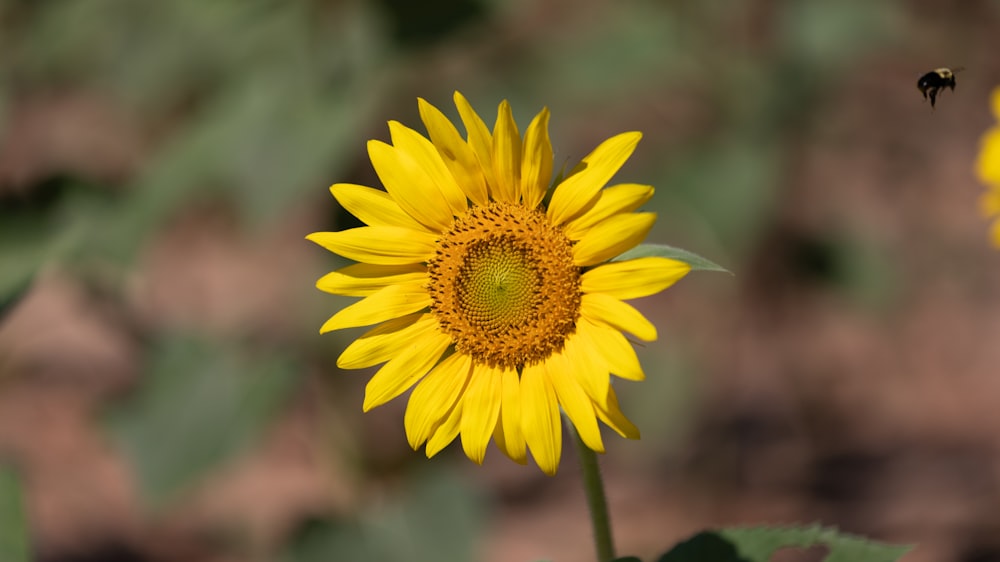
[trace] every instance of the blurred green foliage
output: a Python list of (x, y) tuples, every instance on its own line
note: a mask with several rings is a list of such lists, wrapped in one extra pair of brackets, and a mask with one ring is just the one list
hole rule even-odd
[(372, 508), (356, 523), (337, 525), (327, 521), (318, 521), (306, 526), (291, 543), (281, 562), (325, 562), (331, 560), (377, 560), (383, 562), (433, 562), (474, 560), (478, 558), (478, 547), (485, 521), (482, 492), (456, 474), (446, 470), (431, 472), (422, 469), (408, 478), (408, 490), (397, 503)]
[(46, 264), (69, 262), (79, 259), (90, 250), (91, 233), (99, 225), (101, 218), (110, 205), (108, 193), (94, 185), (68, 177), (56, 176), (37, 186), (29, 197), (11, 198), (0, 205), (0, 320), (29, 289), (36, 273)]
[(187, 202), (224, 194), (251, 219), (273, 218), (326, 182), (330, 172), (343, 168), (357, 147), (357, 130), (368, 122), (381, 90), (378, 61), (383, 47), (364, 4), (325, 9), (321, 3), (260, 1), (203, 3), (192, 0), (165, 3), (101, 0), (91, 3), (43, 3), (26, 6), (9, 17), (22, 23), (1, 44), (8, 56), (1, 79), (19, 94), (63, 84), (82, 92), (94, 91), (107, 96), (137, 116), (144, 128), (167, 123), (166, 132), (135, 178), (120, 190), (126, 194), (108, 208), (92, 210), (98, 215), (88, 251), (127, 261), (154, 230)]
[(154, 507), (160, 507), (197, 481), (198, 477), (250, 444), (258, 433), (268, 425), (295, 386), (298, 370), (292, 361), (275, 353), (261, 355), (247, 347), (240, 348), (181, 337), (165, 337), (158, 340), (149, 357), (149, 366), (136, 396), (110, 414), (108, 427), (132, 462), (142, 494)]
[(31, 561), (27, 521), (21, 483), (19, 476), (10, 466), (0, 465), (0, 560), (7, 562), (27, 562)]

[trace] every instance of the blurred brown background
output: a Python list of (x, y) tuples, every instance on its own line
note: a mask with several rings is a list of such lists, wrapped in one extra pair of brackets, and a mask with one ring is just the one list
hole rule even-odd
[[(361, 416), (365, 373), (337, 371), (334, 359), (357, 332), (318, 336), (321, 322), (348, 301), (316, 292), (314, 280), (342, 263), (302, 239), (309, 232), (355, 226), (325, 190), (339, 180), (378, 185), (364, 152), (367, 138), (386, 138), (388, 118), (418, 127), (417, 95), (455, 117), (450, 94), (461, 89), (490, 124), (498, 101), (509, 98), (521, 125), (547, 104), (557, 164), (576, 161), (612, 133), (640, 129), (646, 136), (618, 179), (656, 185), (654, 240), (690, 249), (728, 267), (735, 275), (697, 273), (638, 306), (660, 327), (660, 341), (638, 349), (649, 380), (618, 385), (624, 408), (644, 433), (637, 443), (610, 437), (605, 472), (619, 552), (650, 558), (702, 528), (736, 524), (819, 522), (882, 540), (920, 545), (905, 561), (1000, 561), (1000, 253), (989, 246), (972, 170), (980, 135), (993, 123), (986, 97), (1000, 82), (1000, 2), (907, 0), (601, 1), (402, 0), (0, 1), (0, 11), (0, 456), (22, 477), (35, 559), (43, 562), (416, 560), (583, 561), (591, 557), (588, 521), (572, 448), (555, 479), (509, 462), (493, 449), (480, 469), (452, 447), (430, 462), (405, 444), (402, 399)], [(966, 67), (933, 111), (914, 86), (919, 75), (939, 66)]]

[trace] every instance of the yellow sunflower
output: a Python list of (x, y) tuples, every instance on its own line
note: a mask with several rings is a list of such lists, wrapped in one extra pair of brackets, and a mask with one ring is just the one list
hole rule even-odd
[(405, 432), (414, 450), (424, 445), (429, 458), (460, 436), (467, 457), (482, 464), (491, 437), (502, 452), (518, 463), (526, 463), (528, 449), (544, 473), (556, 473), (562, 449), (561, 407), (588, 448), (604, 452), (598, 419), (624, 437), (638, 439), (639, 431), (621, 412), (609, 375), (639, 381), (645, 377), (625, 331), (642, 341), (656, 340), (656, 328), (625, 300), (656, 294), (689, 272), (688, 264), (659, 256), (609, 261), (642, 241), (655, 221), (654, 213), (634, 212), (654, 194), (651, 186), (632, 184), (606, 185), (632, 153), (642, 134), (627, 132), (604, 141), (552, 189), (553, 153), (548, 134), (549, 110), (537, 114), (521, 137), (507, 101), (501, 102), (492, 132), (459, 92), (453, 96), (468, 137), (464, 138), (440, 110), (419, 98), (419, 110), (430, 139), (396, 121), (389, 121), (391, 145), (374, 139), (368, 143), (369, 158), (386, 191), (354, 184), (335, 184), (329, 189), (338, 202), (367, 225), (342, 231), (310, 233), (308, 240), (357, 263), (323, 276), (316, 287), (332, 294), (363, 297), (330, 318), (319, 332), (362, 326), (375, 326), (349, 345), (338, 359), (339, 368), (358, 369), (385, 363), (368, 382), (363, 406), (364, 412), (394, 399), (413, 387), (405, 414)]
[[(987, 191), (981, 198), (981, 207), (984, 214), (988, 217), (993, 218), (1000, 217), (1000, 86), (993, 91), (991, 98), (992, 111), (998, 123), (984, 134), (981, 141), (981, 149), (978, 156), (976, 167), (977, 174), (981, 182), (987, 185)], [(994, 220), (991, 230), (991, 239), (994, 245), (1000, 247), (1000, 220)]]

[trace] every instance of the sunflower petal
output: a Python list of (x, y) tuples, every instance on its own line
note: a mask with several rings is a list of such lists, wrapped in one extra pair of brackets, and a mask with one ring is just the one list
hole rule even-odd
[(466, 196), (455, 180), (435, 146), (418, 132), (396, 121), (390, 121), (389, 125), (391, 137), (394, 147), (410, 155), (420, 166), (432, 182), (439, 190), (446, 200), (453, 215), (459, 215), (465, 212), (468, 208)]
[(433, 431), (433, 433), (427, 441), (425, 451), (427, 458), (431, 458), (450, 444), (459, 435), (463, 409), (463, 404), (461, 400), (458, 400), (446, 417)]
[(641, 133), (631, 132), (617, 135), (603, 142), (581, 162), (582, 166), (577, 172), (568, 177), (555, 188), (548, 210), (548, 216), (554, 224), (560, 225), (576, 217), (592, 205), (599, 192), (616, 173), (631, 155), (641, 137)]
[(541, 203), (552, 179), (553, 161), (553, 151), (549, 137), (548, 128), (550, 115), (548, 108), (543, 108), (541, 112), (533, 119), (525, 133), (520, 175), (521, 179), (521, 186), (520, 190), (525, 207), (534, 208)]
[(337, 366), (342, 369), (360, 369), (386, 362), (397, 355), (412, 341), (424, 338), (429, 332), (440, 329), (436, 317), (428, 313), (414, 313), (387, 321), (372, 329), (349, 344), (337, 360)]
[(982, 135), (980, 142), (980, 149), (976, 160), (975, 167), (978, 178), (982, 183), (993, 184), (993, 185), (1000, 184), (1000, 126), (996, 126)]
[(596, 348), (606, 361), (611, 373), (628, 380), (640, 381), (645, 379), (640, 363), (632, 346), (622, 334), (617, 330), (600, 323), (594, 323), (582, 318), (579, 324), (585, 324), (587, 332), (594, 335), (594, 340)]
[(992, 188), (982, 194), (979, 199), (979, 205), (981, 213), (984, 217), (990, 217), (1000, 215), (1000, 190)]
[(643, 341), (655, 341), (657, 337), (656, 327), (632, 306), (605, 293), (585, 293), (582, 297), (580, 310), (581, 316), (595, 323), (604, 323), (620, 331), (626, 331)]
[(607, 399), (607, 407), (595, 406), (596, 412), (601, 421), (611, 428), (624, 438), (631, 439), (640, 439), (640, 433), (638, 429), (632, 422), (627, 419), (621, 411), (618, 400), (613, 388), (609, 388), (609, 393)]
[(661, 257), (645, 257), (599, 265), (581, 275), (581, 290), (585, 293), (605, 293), (618, 299), (625, 300), (648, 296), (662, 291), (690, 272), (690, 265), (680, 261)]
[(482, 171), (486, 179), (491, 195), (497, 184), (493, 166), (493, 140), (489, 129), (462, 94), (456, 91), (454, 95), (454, 101), (467, 132), (468, 142), (479, 162)]
[(359, 263), (329, 273), (320, 278), (316, 283), (316, 287), (322, 291), (333, 294), (348, 296), (368, 296), (385, 287), (401, 283), (426, 282), (427, 278), (427, 271), (425, 266), (418, 264), (394, 265), (389, 266)]
[(601, 453), (605, 451), (593, 404), (587, 394), (578, 384), (576, 378), (572, 375), (575, 366), (558, 354), (554, 354), (547, 361), (547, 371), (559, 403), (567, 415), (586, 446), (592, 450)]
[(606, 261), (630, 249), (638, 244), (646, 237), (656, 220), (656, 215), (652, 213), (628, 213), (613, 216), (593, 227), (572, 248), (575, 264), (581, 266), (590, 266)]
[(383, 366), (369, 381), (366, 386), (363, 411), (366, 412), (391, 400), (407, 390), (428, 373), (451, 344), (451, 337), (439, 332), (413, 342), (398, 355)]
[(502, 391), (500, 417), (500, 423), (496, 424), (494, 439), (497, 446), (504, 454), (519, 464), (527, 464), (527, 452), (525, 438), (521, 427), (522, 419), (520, 380), (515, 369), (505, 369), (502, 376)]
[(565, 234), (572, 240), (579, 240), (590, 228), (614, 215), (633, 211), (637, 209), (650, 199), (654, 193), (654, 187), (646, 185), (628, 183), (612, 186), (601, 190), (599, 198), (594, 206), (578, 217), (569, 221), (565, 227)]
[(561, 455), (562, 439), (561, 423), (557, 398), (543, 363), (538, 363), (524, 368), (521, 379), (522, 415), (522, 429), (525, 439), (535, 461), (544, 473), (551, 476), (556, 473)]
[(430, 306), (431, 298), (423, 282), (389, 286), (341, 310), (324, 323), (319, 333), (324, 333), (335, 330), (354, 327), (368, 326), (415, 312)]
[(502, 100), (498, 110), (498, 114), (493, 133), (493, 163), (497, 183), (493, 197), (497, 200), (512, 203), (520, 202), (521, 140), (508, 100)]
[(368, 144), (369, 157), (376, 172), (386, 190), (405, 212), (432, 231), (437, 232), (445, 231), (450, 225), (453, 214), (448, 202), (438, 187), (423, 169), (417, 160), (407, 152), (377, 140), (370, 140)]
[(502, 385), (502, 370), (484, 366), (475, 367), (468, 387), (462, 398), (463, 404), (463, 414), (460, 429), (463, 449), (468, 457), (478, 464), (482, 464), (491, 437), (496, 427), (501, 405)]
[(400, 265), (426, 262), (435, 254), (437, 237), (432, 233), (405, 228), (385, 226), (372, 226), (355, 228), (336, 232), (318, 232), (310, 234), (305, 238), (332, 252), (355, 261), (381, 265)]
[(330, 192), (343, 208), (369, 226), (389, 226), (402, 227), (420, 231), (424, 231), (428, 229), (403, 210), (399, 205), (387, 192), (369, 187), (354, 184), (338, 183), (330, 187)]
[(421, 381), (417, 385), (410, 397), (404, 416), (404, 425), (409, 444), (415, 450), (425, 443), (439, 425), (443, 423), (465, 389), (472, 371), (472, 362), (470, 357), (464, 354), (454, 353), (443, 360)]
[(597, 349), (596, 335), (589, 332), (592, 323), (578, 323), (577, 332), (565, 342), (565, 348), (563, 354), (570, 366), (572, 373), (580, 386), (594, 402), (604, 406), (606, 403), (610, 381), (609, 367), (603, 356)]
[(447, 167), (466, 196), (477, 205), (486, 205), (489, 201), (489, 194), (487, 184), (478, 160), (473, 150), (451, 122), (442, 112), (422, 98), (418, 98), (419, 111), (429, 136)]

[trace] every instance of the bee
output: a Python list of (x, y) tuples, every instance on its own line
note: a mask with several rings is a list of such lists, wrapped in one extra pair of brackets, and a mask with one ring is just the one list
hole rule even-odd
[(923, 95), (925, 99), (929, 99), (933, 109), (937, 96), (940, 91), (946, 87), (954, 91), (956, 83), (955, 80), (955, 74), (964, 69), (960, 67), (953, 70), (948, 68), (938, 68), (926, 73), (920, 77), (917, 83), (917, 87)]

